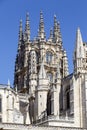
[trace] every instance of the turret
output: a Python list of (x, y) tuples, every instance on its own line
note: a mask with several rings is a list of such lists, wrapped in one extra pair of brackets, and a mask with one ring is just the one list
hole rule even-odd
[(39, 40), (45, 40), (46, 36), (45, 37), (44, 24), (43, 14), (41, 10), (40, 15), (40, 20), (39, 27), (38, 36)]
[(79, 28), (77, 29), (76, 38), (76, 44), (74, 52), (74, 63), (73, 61), (74, 65), (74, 72), (76, 73), (80, 72), (84, 72), (84, 70), (83, 63), (84, 65), (83, 61), (85, 57), (83, 42), (81, 33)]
[(37, 60), (35, 48), (34, 49), (33, 45), (29, 53), (28, 66), (28, 72), (29, 76), (28, 74), (29, 88), (29, 106), (30, 104), (29, 109), (30, 113), (29, 111), (30, 115), (31, 124), (34, 120), (34, 104), (35, 96), (35, 92), (37, 85)]
[(28, 59), (29, 63), (29, 92), (33, 97), (35, 93), (35, 88), (37, 85), (37, 62), (36, 53), (33, 47), (32, 48), (29, 54), (29, 61)]
[(8, 90), (7, 101), (7, 121), (8, 123), (12, 123), (13, 121), (13, 115), (14, 103), (14, 99), (12, 93), (10, 89), (10, 87), (8, 88), (9, 92)]
[[(59, 118), (60, 110), (60, 96), (61, 84), (61, 80), (60, 67), (60, 63), (57, 63), (57, 68), (55, 80), (55, 84), (52, 86), (51, 93), (51, 97), (54, 97), (52, 99), (53, 103), (51, 104), (51, 108), (53, 108), (53, 112), (50, 112), (55, 114), (53, 115), (57, 115)], [(57, 100), (56, 101), (56, 99), (57, 99)]]
[(24, 40), (27, 42), (31, 41), (30, 40), (30, 31), (29, 18), (29, 14), (27, 12), (26, 19), (25, 29), (24, 36)]
[(35, 98), (36, 96), (35, 101), (35, 110), (37, 108), (35, 115), (36, 115), (36, 118), (40, 118), (38, 119), (42, 118), (42, 114), (45, 114), (46, 113), (47, 103), (47, 94), (48, 90), (49, 80), (47, 78), (46, 72), (44, 67), (44, 63), (42, 61), (40, 68), (38, 80), (38, 84), (35, 95), (36, 95)]
[(68, 65), (68, 60), (67, 55), (65, 50), (64, 49), (63, 56), (63, 77), (64, 77), (68, 76), (69, 72)]

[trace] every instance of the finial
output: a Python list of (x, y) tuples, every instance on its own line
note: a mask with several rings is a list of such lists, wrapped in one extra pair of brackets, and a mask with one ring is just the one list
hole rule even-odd
[(40, 11), (40, 21), (42, 24), (43, 20), (43, 13), (44, 12)]
[(10, 80), (8, 78), (8, 88), (10, 88)]
[(15, 90), (17, 93), (17, 86), (16, 84)]
[(64, 57), (67, 57), (66, 51), (64, 49)]
[(26, 21), (29, 21), (29, 13), (27, 11), (26, 16)]
[(55, 14), (54, 17), (54, 25), (57, 24), (57, 19)]
[(79, 27), (76, 29), (80, 31), (80, 27)]
[(55, 14), (54, 17), (54, 30), (57, 31), (57, 19)]

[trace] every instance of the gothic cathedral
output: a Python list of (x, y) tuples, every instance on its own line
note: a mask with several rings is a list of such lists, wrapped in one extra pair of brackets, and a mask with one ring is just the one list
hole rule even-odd
[(77, 29), (75, 47), (73, 57), (73, 62), (74, 68), (73, 73), (69, 74), (68, 65), (68, 60), (66, 52), (63, 46), (62, 38), (60, 28), (60, 24), (57, 20), (56, 15), (54, 15), (54, 22), (53, 29), (50, 30), (50, 35), (48, 39), (46, 39), (44, 24), (43, 14), (44, 13), (40, 12), (40, 19), (38, 33), (37, 37), (31, 40), (30, 35), (30, 27), (29, 16), (27, 12), (26, 19), (25, 29), (23, 32), (22, 21), (20, 19), (19, 36), (18, 46), (17, 53), (15, 62), (14, 83), (14, 88), (11, 88), (9, 84), (3, 88), (3, 86), (0, 87), (0, 103), (1, 105), (1, 101), (4, 101), (6, 106), (5, 107), (0, 105), (0, 110), (1, 114), (0, 115), (0, 122), (7, 123), (25, 124), (29, 124), (39, 126), (51, 126), (70, 127), (74, 128), (75, 127), (83, 128), (87, 128), (87, 46), (86, 42), (83, 42), (80, 30), (79, 28)]
[[(77, 30), (76, 38), (76, 42), (73, 59), (74, 66), (74, 70), (72, 74), (69, 74), (68, 67), (68, 61), (66, 52), (63, 47), (63, 45), (60, 28), (60, 24), (57, 20), (56, 15), (54, 16), (54, 20), (53, 31), (51, 28), (49, 37), (47, 40), (46, 37), (44, 27), (44, 23), (43, 14), (44, 13), (40, 12), (40, 18), (38, 34), (36, 38), (32, 41), (30, 38), (30, 30), (29, 17), (27, 13), (26, 19), (26, 23), (24, 32), (23, 33), (22, 24), (22, 19), (20, 22), (19, 34), (18, 51), (16, 57), (15, 65), (14, 82), (14, 88), (17, 89), (17, 90), (19, 94), (28, 95), (29, 105), (29, 110), (30, 122), (36, 124), (40, 124), (55, 125), (61, 125), (62, 120), (65, 120), (63, 124), (67, 126), (71, 125), (74, 126), (74, 125), (80, 127), (86, 127), (87, 109), (87, 55), (87, 48), (86, 43), (82, 41), (82, 38), (81, 33), (79, 27)], [(42, 122), (40, 121), (43, 120)]]

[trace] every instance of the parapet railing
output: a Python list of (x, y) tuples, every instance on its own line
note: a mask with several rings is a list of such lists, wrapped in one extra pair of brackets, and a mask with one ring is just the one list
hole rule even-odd
[(62, 121), (67, 122), (74, 122), (74, 118), (66, 116), (59, 116), (61, 117), (57, 116), (45, 116), (41, 118), (36, 120), (37, 121), (32, 122), (35, 124), (42, 123), (44, 121), (49, 121), (51, 120), (54, 121), (52, 120), (56, 121), (60, 121), (64, 122)]

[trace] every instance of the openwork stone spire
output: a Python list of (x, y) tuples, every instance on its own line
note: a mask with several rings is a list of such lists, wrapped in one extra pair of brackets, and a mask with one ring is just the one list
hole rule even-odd
[(25, 28), (24, 39), (25, 41), (29, 41), (30, 39), (30, 31), (29, 18), (29, 14), (27, 12), (26, 17), (26, 21)]
[(43, 14), (41, 10), (40, 14), (40, 18), (39, 29), (38, 36), (40, 40), (44, 40), (46, 36), (45, 37), (44, 24)]

